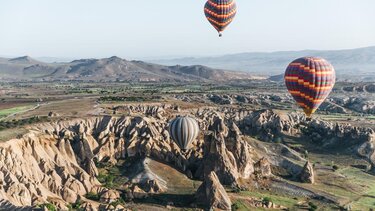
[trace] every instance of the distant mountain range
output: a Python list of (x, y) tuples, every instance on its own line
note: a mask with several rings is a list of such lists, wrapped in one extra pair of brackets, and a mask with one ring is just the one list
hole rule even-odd
[(354, 79), (353, 75), (356, 80), (366, 80), (375, 81), (375, 47), (368, 47), (366, 48), (362, 48), (346, 50), (316, 51), (318, 50), (293, 51), (289, 51), (266, 53), (245, 53), (235, 54), (213, 57), (187, 58), (183, 58), (167, 60), (153, 60), (153, 62), (165, 65), (173, 65), (177, 64), (184, 65), (194, 65), (198, 64), (218, 68), (243, 71), (255, 74), (269, 76), (281, 74), (283, 73), (290, 62), (297, 58), (305, 56), (312, 56), (323, 57), (332, 63), (335, 67), (338, 76), (342, 79)]
[(165, 82), (194, 81), (225, 81), (239, 79), (259, 79), (255, 75), (266, 76), (275, 81), (282, 81), (284, 72), (287, 65), (295, 59), (304, 56), (315, 56), (325, 58), (332, 63), (335, 67), (339, 80), (356, 81), (375, 81), (375, 47), (369, 47), (347, 50), (323, 51), (304, 50), (306, 51), (292, 51), (265, 53), (246, 53), (227, 55), (215, 57), (185, 58), (166, 60), (155, 60), (147, 62), (139, 61), (131, 61), (115, 57), (100, 59), (87, 59), (75, 60), (71, 62), (53, 63), (42, 62), (27, 56), (9, 59), (10, 58), (0, 58), (0, 80), (5, 81), (32, 80), (37, 81), (70, 80), (111, 81), (146, 82), (156, 82), (161, 81)]
[(254, 78), (249, 73), (237, 72), (211, 68), (199, 65), (183, 66), (178, 65), (170, 66), (166, 66), (138, 61), (130, 61), (116, 57), (100, 59), (83, 59), (65, 63), (47, 63), (38, 61), (28, 56), (10, 59), (4, 58), (0, 58), (0, 80), (5, 81), (19, 81), (21, 80), (36, 81), (71, 80), (98, 81), (118, 81), (141, 82), (155, 82), (162, 81), (166, 82), (211, 81), (223, 81), (239, 79), (250, 79)]

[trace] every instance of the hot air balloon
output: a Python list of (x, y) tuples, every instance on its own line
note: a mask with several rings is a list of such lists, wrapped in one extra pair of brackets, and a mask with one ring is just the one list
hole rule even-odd
[(195, 119), (185, 116), (187, 117), (178, 117), (171, 121), (170, 123), (169, 130), (171, 137), (180, 148), (184, 151), (190, 149), (191, 147), (192, 142), (197, 138), (199, 131), (199, 127), (197, 122)]
[(306, 57), (297, 59), (290, 63), (286, 70), (285, 75), (285, 82), (288, 90), (293, 97), (296, 101), (303, 109), (306, 115), (309, 117), (314, 113), (328, 96), (332, 90), (334, 86), (336, 77), (334, 67), (328, 62), (324, 58), (309, 57)]
[(208, 20), (211, 24), (218, 32), (220, 37), (223, 35), (221, 34), (225, 29), (233, 20), (236, 14), (237, 10), (236, 4), (234, 0), (208, 0), (204, 8), (205, 15)]

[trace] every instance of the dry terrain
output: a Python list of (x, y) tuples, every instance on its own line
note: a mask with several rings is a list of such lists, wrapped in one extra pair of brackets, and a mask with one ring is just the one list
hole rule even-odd
[[(3, 182), (0, 187), (0, 207), (12, 209), (19, 208), (43, 207), (47, 209), (94, 210), (118, 209), (143, 210), (201, 210), (211, 207), (222, 208), (228, 205), (234, 210), (367, 210), (375, 207), (375, 97), (370, 84), (339, 83), (329, 98), (312, 120), (307, 120), (285, 90), (282, 83), (265, 80), (241, 80), (220, 84), (208, 82), (202, 83), (138, 83), (116, 82), (101, 83), (75, 82), (9, 82), (0, 84), (2, 92), (0, 104), (0, 178)], [(169, 120), (178, 115), (190, 115), (198, 120), (201, 132), (192, 149), (187, 152), (180, 151), (170, 138), (167, 128)]]

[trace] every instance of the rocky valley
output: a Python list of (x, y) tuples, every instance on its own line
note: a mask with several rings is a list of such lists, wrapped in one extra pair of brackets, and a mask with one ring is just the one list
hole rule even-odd
[[(319, 119), (307, 120), (302, 115), (293, 113), (281, 114), (272, 110), (252, 110), (222, 106), (185, 109), (168, 104), (121, 107), (123, 112), (127, 111), (132, 114), (121, 115), (117, 107), (118, 114), (41, 123), (28, 127), (29, 132), (19, 137), (0, 144), (0, 195), (2, 206), (14, 209), (25, 209), (45, 206), (51, 204), (60, 210), (78, 209), (91, 210), (132, 210), (148, 198), (174, 192), (174, 186), (164, 180), (165, 175), (159, 175), (152, 171), (149, 163), (161, 163), (177, 170), (179, 176), (201, 185), (192, 190), (187, 200), (175, 193), (176, 197), (159, 201), (154, 205), (149, 205), (140, 209), (165, 209), (184, 207), (195, 209), (209, 208), (227, 210), (232, 209), (232, 203), (243, 198), (240, 191), (272, 190), (295, 197), (321, 201), (323, 207), (345, 207), (345, 199), (330, 192), (313, 188), (315, 183), (321, 183), (322, 174), (328, 174), (332, 177), (344, 176), (318, 161), (312, 165), (306, 152), (293, 146), (291, 142), (302, 139), (318, 148), (332, 149), (344, 144), (347, 149), (339, 149), (340, 153), (356, 157), (363, 162), (369, 172), (375, 170), (375, 135), (372, 129), (324, 121)], [(167, 127), (169, 120), (176, 115), (190, 115), (198, 120), (201, 132), (192, 149), (184, 152), (171, 140)], [(283, 205), (249, 197), (248, 205), (254, 208), (288, 209)], [(126, 180), (113, 182), (118, 178), (112, 178), (111, 182), (119, 185), (108, 184), (108, 175), (103, 175), (104, 166), (116, 166), (121, 169), (121, 176)], [(129, 173), (125, 168), (132, 169)]]
[[(339, 82), (313, 118), (306, 118), (286, 91), (283, 82), (266, 79), (236, 79), (218, 83), (211, 79), (195, 83), (183, 81), (179, 83), (99, 82), (74, 81), (44, 82), (27, 81), (1, 83), (2, 97), (0, 101), (0, 209), (11, 210), (237, 210), (369, 210), (374, 206), (375, 175), (375, 121), (373, 107), (375, 100), (370, 83)], [(199, 129), (198, 135), (188, 149), (184, 149), (173, 139), (169, 129), (172, 119), (189, 116), (197, 122)]]

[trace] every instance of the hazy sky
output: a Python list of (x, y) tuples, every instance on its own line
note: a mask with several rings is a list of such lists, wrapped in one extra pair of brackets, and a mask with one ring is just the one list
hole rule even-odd
[(21, 55), (76, 58), (91, 57), (105, 57), (116, 55), (125, 58), (171, 57), (188, 56), (217, 55), (241, 52), (313, 49), (340, 49), (362, 47), (375, 45), (375, 0), (237, 0), (238, 10), (237, 17), (225, 32), (224, 37), (220, 38), (204, 17), (203, 10), (204, 0), (48, 0), (0, 0), (0, 55), (17, 56)]

